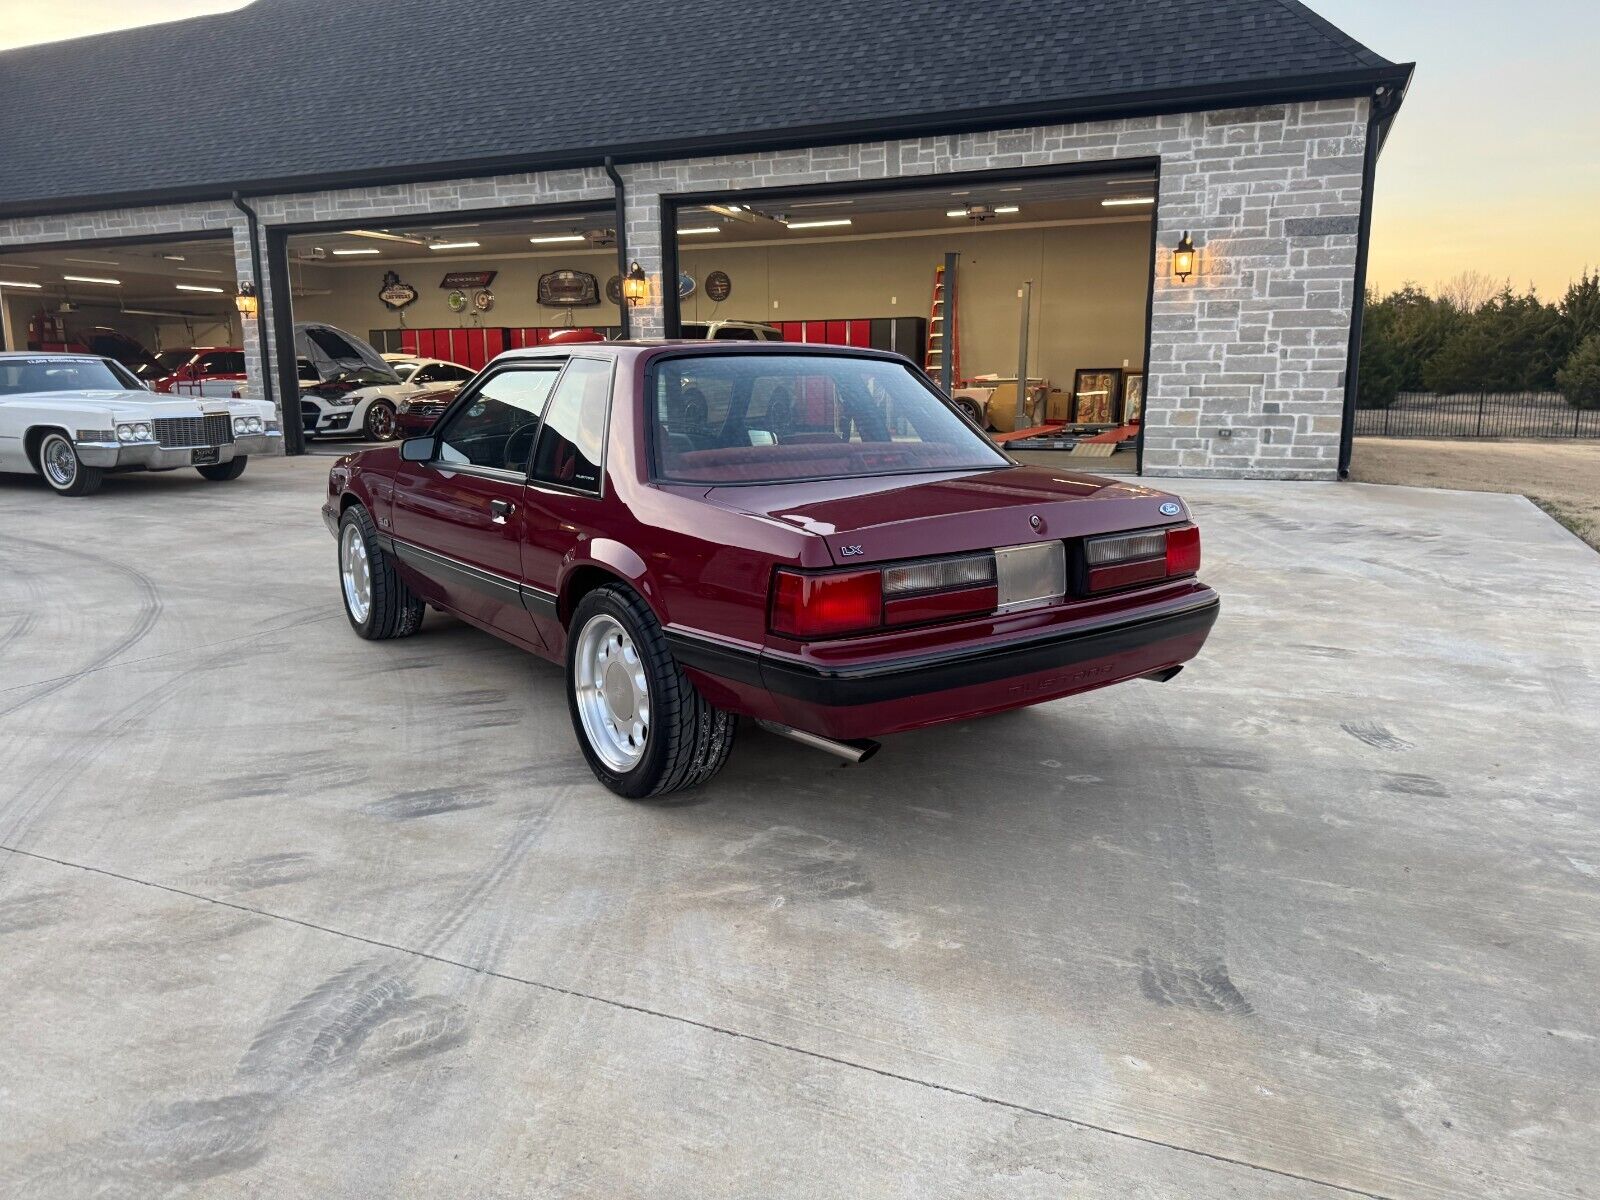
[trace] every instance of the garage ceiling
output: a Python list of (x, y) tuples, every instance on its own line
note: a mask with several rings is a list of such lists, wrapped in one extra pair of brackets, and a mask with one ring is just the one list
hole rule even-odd
[[(236, 273), (231, 235), (201, 239), (100, 247), (90, 244), (68, 250), (0, 253), (0, 291), (58, 301), (145, 309), (152, 315), (213, 317), (234, 312)], [(39, 287), (7, 288), (7, 284), (35, 284)]]

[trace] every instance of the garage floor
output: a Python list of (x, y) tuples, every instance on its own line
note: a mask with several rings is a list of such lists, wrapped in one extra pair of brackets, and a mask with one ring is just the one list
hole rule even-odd
[(327, 459), (264, 461), (226, 488), (183, 475), (113, 479), (92, 501), (58, 501), (32, 480), (0, 480), (0, 1189), (9, 1200), (98, 1196), (1051, 1197), (1591, 1196), (1600, 1167), (1600, 558), (1519, 497), (1309, 484), (1189, 484), (1225, 611), (1205, 657), (1184, 676), (897, 740), (853, 770), (760, 732), (744, 731), (728, 771), (678, 807), (630, 806), (595, 785), (572, 743), (559, 672), (438, 616), (414, 640), (373, 647), (346, 629), (318, 505)]

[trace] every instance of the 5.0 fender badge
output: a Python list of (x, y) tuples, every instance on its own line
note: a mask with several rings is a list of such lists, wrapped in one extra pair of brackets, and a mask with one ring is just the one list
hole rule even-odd
[(841, 557), (852, 557), (864, 555), (864, 546), (857, 544), (841, 545), (839, 549)]
[(1162, 504), (1159, 510), (1162, 515), (1171, 516), (1177, 516), (1181, 514), (1182, 510), (1181, 505), (1175, 502), (1169, 501)]

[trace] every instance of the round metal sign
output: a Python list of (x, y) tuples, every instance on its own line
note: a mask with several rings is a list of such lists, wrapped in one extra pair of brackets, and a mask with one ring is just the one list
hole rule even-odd
[(716, 303), (721, 303), (730, 297), (732, 288), (730, 276), (725, 272), (719, 270), (712, 272), (705, 277), (704, 284), (704, 292), (707, 298)]

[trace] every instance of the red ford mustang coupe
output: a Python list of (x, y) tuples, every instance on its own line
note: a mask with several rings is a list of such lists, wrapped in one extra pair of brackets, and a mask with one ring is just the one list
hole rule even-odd
[(571, 722), (598, 779), (618, 794), (637, 799), (698, 785), (719, 771), (731, 748), (737, 715), (855, 762), (877, 750), (873, 737), (1038, 703), (1134, 678), (1168, 679), (1199, 651), (1219, 611), (1218, 595), (1198, 581), (1199, 537), (1180, 500), (1144, 487), (1015, 463), (1000, 451), (904, 359), (887, 353), (773, 343), (614, 343), (510, 352), (461, 391), (426, 436), (340, 458), (331, 470), (324, 517), (337, 539), (340, 586), (351, 626), (368, 640), (412, 635), (430, 604), (566, 668)]

